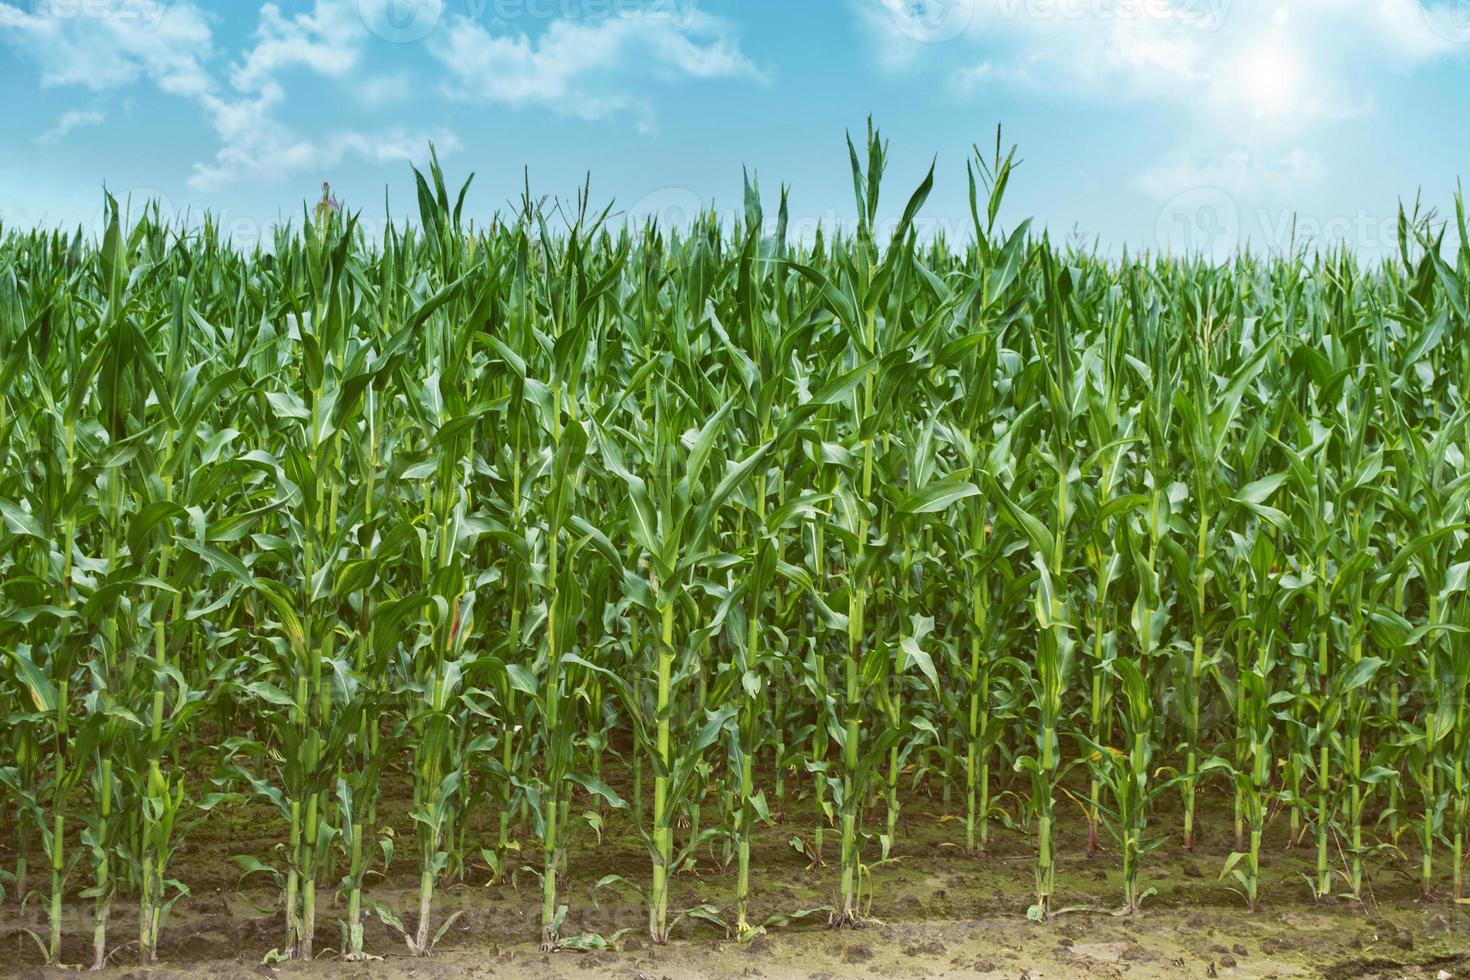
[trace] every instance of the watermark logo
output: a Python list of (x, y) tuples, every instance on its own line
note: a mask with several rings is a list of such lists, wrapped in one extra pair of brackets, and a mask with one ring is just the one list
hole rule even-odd
[[(653, 221), (661, 234), (686, 236), (698, 225), (702, 229), (709, 220), (725, 234), (749, 231), (744, 205), (717, 206), (688, 187), (670, 186), (649, 192), (621, 211), (622, 219), (635, 234), (642, 234)], [(786, 216), (784, 243), (810, 245), (821, 234), (830, 240), (835, 236), (850, 238), (858, 234), (857, 221), (851, 213), (831, 208), (809, 210), (793, 206)], [(950, 214), (924, 212), (908, 224), (908, 231), (920, 243), (942, 240), (954, 243), (966, 242), (974, 236), (973, 219), (967, 212)], [(901, 217), (897, 212), (879, 216), (869, 230), (874, 240), (886, 244), (900, 228)], [(773, 200), (767, 198), (760, 231), (769, 240), (777, 231), (778, 219)]]
[(378, 37), (391, 43), (413, 43), (423, 40), (436, 28), (444, 14), (444, 0), (358, 0), (359, 15), (369, 31)]
[(1421, 0), (1421, 9), (1427, 23), (1434, 32), (1454, 44), (1470, 44), (1470, 0)]
[(165, 18), (168, 0), (33, 0), (32, 9), (34, 16), (57, 20), (108, 20), (137, 27), (146, 31), (156, 30)]
[(883, 0), (896, 28), (904, 35), (920, 43), (933, 44), (954, 40), (969, 30), (975, 19), (976, 0)]
[(1366, 210), (1305, 213), (1293, 209), (1267, 206), (1243, 208), (1231, 195), (1217, 187), (1205, 186), (1186, 190), (1169, 201), (1158, 215), (1155, 232), (1155, 245), (1160, 252), (1178, 257), (1200, 257), (1225, 262), (1244, 250), (1262, 256), (1285, 258), (1324, 253), (1343, 248), (1363, 258), (1392, 255), (1398, 250), (1398, 213)]
[(656, 224), (660, 232), (665, 235), (675, 231), (686, 233), (707, 208), (705, 203), (692, 189), (681, 187), (664, 187), (645, 195), (626, 209), (626, 218), (630, 228), (640, 232), (650, 222)]
[(431, 35), (448, 14), (484, 24), (505, 25), (555, 21), (654, 20), (670, 23), (678, 30), (694, 29), (700, 20), (699, 0), (452, 0), (357, 0), (359, 16), (372, 34), (391, 43), (417, 43)]
[(1209, 32), (1217, 31), (1224, 27), (1229, 15), (1232, 0), (1183, 0), (1176, 7), (1176, 12), (1182, 22), (1198, 30)]
[[(146, 214), (150, 220), (155, 219), (166, 227), (175, 228), (182, 226), (181, 213), (167, 194), (159, 188), (148, 186), (138, 186), (110, 192), (117, 203), (120, 223), (125, 231), (134, 227)], [(84, 227), (84, 233), (90, 233), (98, 242), (102, 240), (110, 223), (111, 211), (104, 199)]]
[(699, 0), (463, 0), (466, 15), (473, 20), (502, 22), (567, 20), (578, 21), (619, 19), (624, 20), (642, 19), (668, 21), (681, 30), (692, 28), (699, 17)]
[(1232, 0), (999, 0), (998, 9), (1001, 16), (1011, 20), (1064, 21), (1149, 21), (1162, 25), (1172, 25), (1211, 33), (1220, 29), (1227, 19)]
[[(246, 253), (258, 249), (272, 252), (278, 232), (300, 233), (299, 221), (290, 216), (302, 213), (300, 207), (287, 207), (269, 215), (251, 214), (227, 208), (205, 211), (186, 204), (180, 205), (165, 191), (151, 185), (109, 190), (117, 204), (120, 227), (126, 235), (146, 220), (172, 236), (196, 236), (208, 233), (230, 248)], [(101, 243), (111, 222), (111, 210), (104, 200), (82, 226), (82, 233)], [(358, 214), (356, 232), (368, 246), (381, 239), (384, 226), (381, 218)], [(316, 201), (308, 198), (304, 203), (310, 208)]]
[(1201, 187), (1187, 190), (1171, 199), (1158, 214), (1155, 230), (1155, 240), (1161, 251), (1177, 255), (1202, 255), (1223, 258), (1233, 253), (1240, 244), (1240, 216), (1238, 206), (1230, 194), (1217, 187)]

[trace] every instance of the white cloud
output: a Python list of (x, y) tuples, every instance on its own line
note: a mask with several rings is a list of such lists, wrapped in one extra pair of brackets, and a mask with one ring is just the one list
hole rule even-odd
[(379, 163), (398, 161), (419, 161), (426, 157), (431, 138), (445, 155), (460, 147), (454, 133), (442, 130), (410, 132), (398, 127), (366, 133), (343, 127), (327, 127), (306, 137), (279, 121), (274, 113), (281, 96), (279, 87), (272, 86), (254, 98), (206, 100), (221, 145), (211, 161), (196, 163), (188, 182), (191, 189), (202, 191), (249, 180), (269, 180), (302, 173), (322, 174), (350, 158)]
[(36, 138), (36, 142), (46, 144), (58, 142), (76, 129), (98, 125), (105, 119), (102, 112), (94, 110), (70, 110), (64, 112), (53, 127)]
[(600, 118), (623, 112), (636, 113), (647, 125), (652, 111), (634, 92), (633, 82), (640, 77), (666, 81), (682, 78), (760, 78), (760, 71), (743, 53), (724, 20), (699, 12), (690, 12), (679, 19), (650, 13), (639, 16), (612, 16), (595, 20), (555, 20), (538, 37), (520, 33), (494, 33), (470, 17), (457, 16), (431, 40), (430, 51), (451, 77), (446, 93), (459, 100), (500, 103), (516, 107), (540, 106), (565, 115)]
[(1291, 0), (1290, 4), (1254, 0), (853, 0), (875, 41), (881, 61), (893, 69), (932, 61), (950, 62), (957, 89), (1000, 84), (1110, 101), (1150, 101), (1210, 110), (1220, 124), (1256, 127), (1359, 115), (1373, 109), (1372, 83), (1386, 73), (1409, 69), (1457, 50), (1457, 45), (1418, 0)]
[(287, 18), (274, 2), (262, 6), (254, 45), (232, 71), (231, 80), (235, 87), (244, 91), (258, 91), (277, 84), (276, 75), (286, 69), (300, 67), (322, 76), (341, 77), (356, 67), (361, 59), (363, 44), (368, 35), (364, 21), (351, 0), (317, 0), (312, 10)]
[(1135, 173), (1133, 186), (1158, 202), (1214, 188), (1243, 203), (1281, 209), (1284, 202), (1320, 194), (1330, 175), (1322, 150), (1330, 125), (1374, 113), (1376, 93), (1391, 77), (1470, 50), (1456, 39), (1470, 41), (1470, 24), (1460, 37), (1418, 0), (958, 0), (849, 0), (868, 29), (881, 63), (894, 71), (927, 71), (946, 77), (956, 96), (973, 96), (1000, 88), (1042, 94), (1085, 104), (1149, 108), (1140, 143), (1128, 150), (1157, 160)]
[(210, 77), (203, 63), (212, 55), (212, 34), (205, 15), (189, 0), (154, 5), (146, 2), (92, 8), (59, 0), (26, 10), (9, 3), (0, 3), (0, 35), (39, 63), (43, 86), (81, 86), (96, 92), (131, 85), (144, 77), (169, 94), (193, 98), (210, 89)]
[(355, 79), (352, 85), (352, 97), (364, 106), (375, 109), (412, 101), (421, 91), (422, 82), (411, 73), (403, 71), (381, 71)]
[[(369, 63), (373, 46), (424, 39), (445, 78), (440, 94), (462, 101), (543, 107), (588, 119), (626, 113), (651, 126), (652, 108), (637, 94), (638, 82), (760, 76), (724, 20), (686, 6), (615, 9), (607, 17), (554, 18), (535, 36), (509, 30), (501, 20), (445, 19), (441, 0), (423, 0), (410, 8), (417, 16), (408, 23), (392, 0), (314, 0), (296, 7), (272, 1), (261, 6), (256, 27), (243, 46), (229, 55), (218, 52), (211, 14), (195, 0), (123, 0), (102, 6), (79, 0), (44, 0), (31, 8), (0, 0), (0, 37), (38, 64), (43, 85), (108, 92), (145, 84), (189, 101), (204, 113), (218, 140), (212, 157), (194, 164), (188, 186), (201, 191), (243, 181), (278, 181), (331, 168), (348, 158), (382, 161), (422, 158), (430, 138), (446, 153), (459, 145), (453, 134), (440, 129), (388, 127), (367, 132), (327, 119), (308, 127), (283, 120), (301, 74), (351, 85), (356, 104), (370, 112), (391, 103), (406, 75), (375, 73)], [(103, 121), (87, 113), (69, 113), (42, 139), (55, 141), (78, 126)]]
[[(213, 159), (195, 164), (188, 185), (198, 191), (244, 180), (283, 180), (307, 172), (320, 173), (350, 158), (381, 162), (422, 158), (431, 135), (446, 153), (459, 145), (452, 133), (390, 129), (369, 133), (330, 123), (306, 135), (279, 119), (279, 109), (287, 102), (290, 71), (304, 71), (323, 78), (344, 79), (358, 69), (371, 36), (356, 0), (315, 0), (309, 10), (288, 16), (274, 2), (263, 6), (252, 40), (225, 71), (218, 68), (211, 19), (190, 0), (137, 0), (105, 6), (80, 4), (80, 0), (50, 0), (31, 11), (0, 1), (0, 36), (37, 62), (43, 85), (79, 87), (98, 92), (125, 89), (146, 81), (165, 93), (189, 100), (205, 113), (219, 141)], [(42, 140), (55, 140), (81, 125), (102, 122), (94, 113), (68, 112)]]
[(355, 0), (316, 0), (310, 10), (287, 18), (274, 3), (264, 5), (252, 45), (236, 61), (228, 74), (233, 92), (218, 96), (211, 94), (201, 98), (221, 142), (214, 159), (194, 165), (189, 187), (200, 191), (247, 180), (266, 180), (299, 173), (321, 173), (350, 158), (379, 162), (423, 159), (432, 137), (446, 154), (460, 145), (453, 134), (445, 131), (409, 133), (399, 127), (367, 133), (327, 123), (309, 137), (279, 121), (277, 111), (287, 98), (287, 73), (297, 69), (334, 80), (350, 76), (360, 65), (371, 37)]

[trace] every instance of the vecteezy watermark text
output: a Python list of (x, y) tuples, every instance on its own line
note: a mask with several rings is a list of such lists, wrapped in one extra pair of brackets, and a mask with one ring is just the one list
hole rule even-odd
[(1375, 256), (1393, 253), (1398, 248), (1399, 218), (1397, 211), (1376, 212), (1365, 209), (1339, 213), (1315, 214), (1276, 208), (1242, 208), (1231, 194), (1217, 187), (1204, 186), (1185, 190), (1166, 203), (1156, 218), (1154, 244), (1160, 252), (1180, 256), (1202, 256), (1222, 262), (1242, 252), (1280, 256), (1343, 247), (1362, 255)]
[(413, 43), (427, 38), (448, 14), (486, 23), (518, 24), (528, 21), (593, 21), (617, 19), (666, 20), (680, 30), (691, 28), (698, 19), (700, 0), (357, 0), (360, 17), (371, 32), (381, 38), (394, 43)]
[(1202, 30), (1216, 30), (1223, 26), (1233, 0), (998, 0), (998, 8), (1002, 16), (1011, 19), (1058, 20), (1081, 21), (1085, 20), (1148, 21), (1177, 24), (1184, 27)]
[(989, 16), (1011, 21), (1150, 21), (1190, 30), (1215, 31), (1225, 24), (1233, 0), (882, 0), (893, 24), (901, 34), (921, 43), (941, 43), (955, 40), (978, 26), (985, 6)]
[(36, 16), (59, 21), (66, 20), (110, 20), (132, 24), (149, 31), (157, 29), (165, 15), (168, 4), (167, 0), (32, 0), (32, 13)]

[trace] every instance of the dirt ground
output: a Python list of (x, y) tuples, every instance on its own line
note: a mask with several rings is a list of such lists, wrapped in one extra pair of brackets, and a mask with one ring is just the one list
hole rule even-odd
[[(1379, 856), (1371, 865), (1371, 895), (1365, 903), (1336, 897), (1315, 904), (1303, 876), (1314, 858), (1310, 848), (1286, 849), (1286, 817), (1273, 819), (1269, 852), (1263, 855), (1262, 907), (1252, 913), (1218, 873), (1231, 848), (1228, 799), (1209, 799), (1199, 847), (1187, 854), (1171, 839), (1149, 857), (1144, 884), (1158, 889), (1136, 917), (1114, 915), (1122, 896), (1117, 854), (1112, 847), (1089, 859), (1081, 818), (1062, 823), (1056, 902), (1069, 909), (1045, 924), (1028, 921), (1034, 843), (1023, 832), (996, 825), (988, 855), (963, 854), (963, 821), (922, 794), (905, 802), (895, 854), (881, 862), (873, 840), (871, 922), (865, 929), (829, 932), (823, 912), (740, 944), (709, 923), (687, 919), (666, 948), (646, 944), (646, 913), (636, 901), (593, 883), (613, 872), (644, 882), (650, 864), (638, 838), (614, 817), (601, 843), (587, 830), (576, 840), (562, 897), (570, 907), (563, 934), (594, 933), (615, 941), (613, 950), (538, 952), (539, 883), (528, 874), (490, 884), (487, 867), (475, 857), (464, 880), (445, 884), (438, 895), (435, 920), (463, 910), (431, 959), (416, 959), (374, 915), (367, 923), (367, 948), (383, 959), (354, 964), (338, 959), (340, 904), (319, 910), (318, 959), (310, 964), (263, 965), (263, 956), (283, 940), (284, 926), (271, 885), (263, 876), (241, 877), (231, 857), (245, 853), (269, 861), (283, 831), (273, 811), (255, 808), (212, 817), (189, 838), (172, 869), (192, 890), (166, 921), (158, 966), (140, 969), (126, 940), (136, 931), (136, 909), (129, 899), (115, 904), (110, 934), (114, 972), (126, 978), (271, 976), (322, 977), (690, 978), (989, 977), (1025, 980), (1084, 977), (1179, 977), (1470, 978), (1470, 908), (1441, 897), (1421, 900), (1409, 856)], [(811, 868), (790, 839), (810, 835), (811, 801), (792, 798), (784, 821), (760, 830), (752, 858), (753, 919), (831, 904), (838, 879), (834, 867)], [(676, 878), (670, 906), (676, 910), (706, 903), (733, 909), (734, 866), (724, 867), (722, 841), (699, 851), (697, 866)], [(0, 914), (0, 974), (46, 977), (28, 928), (45, 935), (43, 904), (33, 898), (22, 915), (12, 902)], [(411, 921), (417, 878), (408, 837), (403, 837), (387, 878), (370, 881), (369, 896)], [(90, 963), (90, 902), (76, 897), (67, 906), (64, 957), (68, 963)], [(1174, 829), (1177, 816), (1166, 812), (1155, 817), (1160, 832)], [(835, 863), (837, 838), (829, 832), (826, 857)], [(12, 867), (14, 855), (0, 848), (0, 860)]]

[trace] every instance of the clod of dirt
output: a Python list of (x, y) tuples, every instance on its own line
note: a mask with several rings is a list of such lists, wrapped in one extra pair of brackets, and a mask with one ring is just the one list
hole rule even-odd
[(756, 937), (746, 944), (744, 948), (748, 955), (755, 956), (769, 956), (771, 952), (772, 944), (770, 940), (764, 934)]
[(1232, 951), (1235, 955), (1243, 957), (1249, 955), (1249, 951), (1243, 944), (1236, 944), (1232, 947)]
[(868, 946), (864, 944), (858, 944), (848, 948), (845, 952), (843, 957), (844, 961), (850, 964), (855, 964), (864, 963), (872, 960), (875, 955), (872, 949)]

